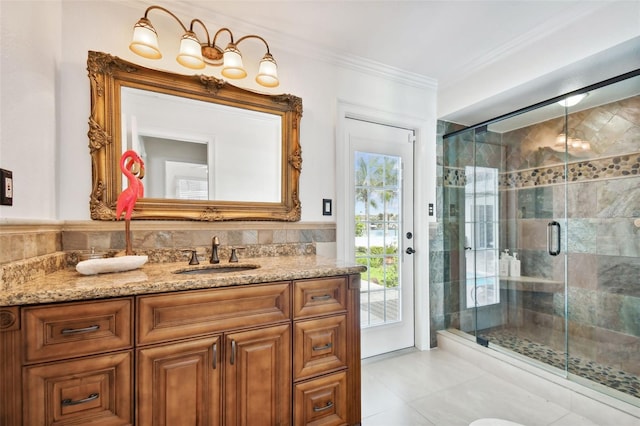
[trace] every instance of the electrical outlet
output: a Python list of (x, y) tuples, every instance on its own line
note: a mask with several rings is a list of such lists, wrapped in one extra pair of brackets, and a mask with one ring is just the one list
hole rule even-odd
[(13, 183), (12, 172), (4, 169), (0, 169), (0, 205), (7, 205), (11, 206), (13, 198)]

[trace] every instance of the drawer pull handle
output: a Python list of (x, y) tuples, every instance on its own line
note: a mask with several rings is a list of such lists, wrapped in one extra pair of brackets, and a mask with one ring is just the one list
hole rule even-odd
[(329, 349), (332, 347), (332, 343), (330, 342), (322, 346), (314, 346), (312, 347), (313, 351), (319, 351)]
[(318, 412), (326, 410), (332, 408), (334, 405), (332, 401), (328, 401), (326, 405), (323, 407), (318, 407), (314, 406), (313, 409), (314, 412)]
[(75, 329), (62, 329), (61, 333), (66, 335), (73, 334), (86, 333), (96, 331), (100, 329), (100, 325), (93, 325), (88, 327)]
[(236, 356), (236, 344), (235, 340), (232, 340), (231, 343), (232, 351), (231, 349), (230, 364), (233, 365), (234, 365)]
[(311, 297), (312, 301), (316, 301), (327, 300), (331, 299), (331, 296), (327, 294), (320, 296), (313, 296)]
[(72, 406), (81, 404), (89, 402), (95, 400), (99, 398), (99, 393), (92, 393), (86, 398), (78, 400), (64, 399), (62, 400), (61, 405), (64, 406)]

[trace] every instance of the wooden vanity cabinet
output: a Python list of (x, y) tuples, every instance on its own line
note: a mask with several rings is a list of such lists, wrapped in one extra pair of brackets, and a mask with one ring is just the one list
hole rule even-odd
[(134, 296), (112, 299), (0, 308), (0, 424), (15, 425), (236, 425), (360, 425), (359, 275), (343, 276)]

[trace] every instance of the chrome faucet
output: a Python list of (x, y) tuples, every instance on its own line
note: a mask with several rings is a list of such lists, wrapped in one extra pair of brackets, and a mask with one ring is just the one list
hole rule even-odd
[(218, 254), (218, 248), (220, 244), (219, 239), (216, 235), (212, 239), (212, 245), (210, 261), (211, 264), (215, 264), (220, 263), (220, 260)]

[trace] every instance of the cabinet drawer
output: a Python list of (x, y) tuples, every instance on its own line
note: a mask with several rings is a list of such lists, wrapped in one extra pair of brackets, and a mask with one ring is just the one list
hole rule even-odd
[(83, 302), (33, 307), (27, 307), (22, 310), (24, 329), (24, 339), (26, 343), (25, 361), (29, 363), (38, 361), (53, 360), (83, 355), (89, 355), (108, 351), (126, 349), (132, 346), (132, 310), (133, 304), (130, 298), (114, 300)]
[(325, 318), (296, 322), (294, 328), (294, 378), (297, 380), (347, 367), (346, 356), (346, 315), (341, 315)]
[(137, 338), (139, 344), (148, 344), (202, 335), (236, 328), (256, 326), (290, 319), (290, 291), (289, 282), (272, 284), (218, 289), (200, 290), (171, 294), (145, 296), (138, 298), (138, 331)]
[(295, 385), (294, 406), (294, 425), (316, 425), (331, 426), (344, 425), (348, 424), (347, 413), (347, 377), (345, 372), (341, 372), (305, 382), (300, 383)]
[(24, 368), (23, 413), (25, 425), (75, 425), (88, 424), (111, 425), (132, 425), (132, 351), (108, 355), (33, 366)]
[(346, 305), (347, 283), (346, 277), (333, 277), (330, 278), (294, 281), (294, 318), (297, 318), (341, 312), (346, 312)]

